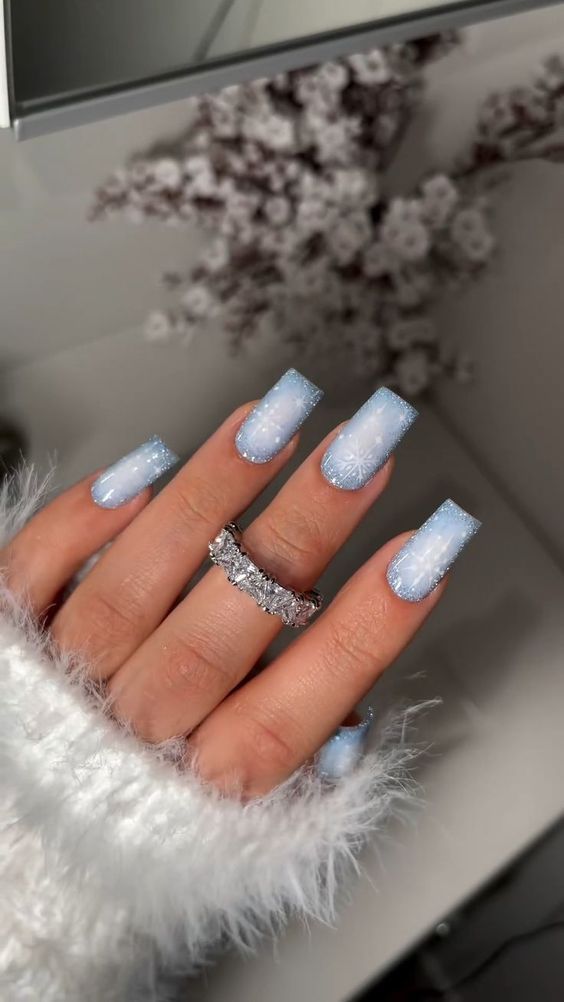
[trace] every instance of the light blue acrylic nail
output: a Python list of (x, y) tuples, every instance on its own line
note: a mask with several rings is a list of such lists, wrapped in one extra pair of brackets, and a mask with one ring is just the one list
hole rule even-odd
[(326, 451), (321, 462), (321, 470), (325, 478), (334, 486), (344, 490), (357, 490), (366, 485), (385, 464), (396, 447), (418, 415), (416, 409), (398, 395), (383, 386), (371, 396), (341, 430)]
[(339, 779), (349, 774), (358, 763), (364, 752), (368, 735), (374, 716), (372, 708), (369, 708), (365, 717), (359, 724), (351, 726), (341, 726), (321, 748), (317, 754), (315, 763), (318, 774), (328, 779), (334, 780)]
[(408, 541), (391, 561), (387, 571), (387, 580), (393, 591), (401, 598), (411, 602), (421, 601), (437, 586), (464, 548), (480, 528), (482, 523), (448, 498)]
[(291, 367), (267, 393), (250, 413), (237, 433), (235, 441), (237, 450), (242, 457), (253, 463), (266, 463), (275, 457), (288, 443), (303, 424), (323, 395), (323, 391), (296, 370)]
[(91, 488), (91, 495), (96, 504), (104, 508), (113, 509), (127, 503), (179, 461), (179, 457), (157, 436), (153, 437), (119, 460), (98, 477)]

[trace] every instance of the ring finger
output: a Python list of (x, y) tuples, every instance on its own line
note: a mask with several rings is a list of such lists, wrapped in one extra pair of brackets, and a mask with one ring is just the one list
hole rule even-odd
[[(214, 567), (113, 677), (109, 686), (117, 714), (129, 721), (144, 739), (156, 742), (192, 730), (244, 678), (282, 627), (279, 617), (266, 614), (251, 597), (233, 588), (222, 570)], [(310, 588), (383, 490), (392, 472), (388, 457), (416, 417), (416, 410), (391, 391), (383, 389), (376, 392), (346, 425), (317, 448), (244, 534), (244, 544), (256, 562), (287, 587), (302, 591)]]

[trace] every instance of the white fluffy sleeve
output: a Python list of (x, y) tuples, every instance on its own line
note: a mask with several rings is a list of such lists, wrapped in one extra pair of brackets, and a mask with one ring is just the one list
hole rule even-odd
[[(0, 997), (15, 1002), (121, 1002), (172, 998), (175, 979), (185, 975), (228, 938), (248, 948), (262, 932), (279, 928), (289, 915), (332, 917), (337, 884), (354, 868), (354, 855), (369, 833), (382, 824), (392, 806), (406, 798), (406, 768), (411, 755), (397, 733), (380, 732), (378, 743), (352, 775), (330, 788), (305, 769), (270, 795), (245, 805), (219, 796), (175, 764), (174, 741), (157, 749), (144, 746), (110, 719), (96, 690), (84, 683), (82, 671), (58, 656), (4, 586), (0, 596)], [(19, 497), (0, 492), (0, 547), (42, 502), (42, 487), (28, 472), (18, 479)]]

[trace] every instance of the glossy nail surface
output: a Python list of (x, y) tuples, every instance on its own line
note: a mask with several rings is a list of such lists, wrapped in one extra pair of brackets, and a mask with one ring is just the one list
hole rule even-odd
[(354, 769), (364, 752), (367, 738), (373, 719), (373, 711), (370, 707), (365, 717), (360, 723), (354, 726), (341, 726), (321, 748), (316, 757), (316, 767), (318, 774), (330, 779), (338, 779), (347, 775)]
[(323, 456), (321, 467), (324, 477), (333, 485), (344, 490), (358, 490), (368, 483), (384, 465), (419, 413), (409, 403), (389, 389), (382, 387), (373, 394), (340, 431)]
[(413, 602), (421, 601), (437, 586), (464, 548), (477, 532), (482, 523), (448, 498), (409, 540), (392, 560), (387, 571), (387, 579), (391, 588), (400, 598)]
[(91, 495), (96, 504), (104, 508), (113, 509), (127, 503), (179, 461), (179, 457), (157, 436), (153, 437), (118, 461), (99, 476), (92, 486)]
[(291, 440), (323, 396), (323, 391), (292, 367), (281, 378), (267, 393), (246, 418), (236, 436), (236, 447), (240, 455), (247, 460), (254, 463), (266, 463), (275, 457)]

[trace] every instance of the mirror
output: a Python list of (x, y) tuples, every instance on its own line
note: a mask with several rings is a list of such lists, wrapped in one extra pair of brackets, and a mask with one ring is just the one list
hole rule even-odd
[[(148, 0), (6, 0), (6, 47), (11, 119), (22, 137), (165, 100), (244, 77), (261, 75), (266, 65), (272, 69), (274, 57), (280, 69), (311, 62), (350, 50), (354, 35), (360, 48), (368, 36), (374, 41), (411, 36), (458, 25), (478, 16), (491, 17), (508, 7), (507, 0), (357, 0), (348, 3), (293, 0), (283, 3), (269, 0)], [(528, 7), (527, 1), (510, 0), (509, 6)], [(268, 53), (268, 64), (260, 61)]]

